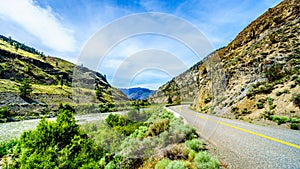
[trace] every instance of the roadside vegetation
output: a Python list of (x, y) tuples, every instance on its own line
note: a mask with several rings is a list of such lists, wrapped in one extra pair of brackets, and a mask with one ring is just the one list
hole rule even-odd
[(219, 168), (221, 164), (207, 153), (204, 143), (199, 139), (195, 129), (183, 123), (181, 119), (175, 118), (173, 114), (164, 110), (161, 106), (142, 111), (132, 110), (123, 115), (111, 114), (103, 121), (85, 124), (81, 126), (77, 124), (74, 118), (74, 109), (68, 105), (64, 105), (60, 110), (56, 121), (50, 121), (46, 119), (41, 120), (35, 130), (28, 131), (23, 133), (20, 138), (0, 143), (0, 163), (3, 168), (93, 168), (113, 169), (116, 168), (164, 168), (168, 169), (175, 168)]

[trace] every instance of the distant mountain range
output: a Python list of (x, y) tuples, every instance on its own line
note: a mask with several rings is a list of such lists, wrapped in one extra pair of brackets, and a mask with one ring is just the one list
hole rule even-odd
[(138, 88), (131, 88), (125, 89), (127, 88), (123, 88), (119, 89), (130, 99), (135, 100), (143, 100), (147, 99), (153, 94), (157, 91), (155, 90), (149, 90), (151, 89), (136, 87)]

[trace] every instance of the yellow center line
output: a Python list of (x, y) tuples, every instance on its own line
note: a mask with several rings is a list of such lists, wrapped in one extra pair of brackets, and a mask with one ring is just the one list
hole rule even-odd
[[(272, 137), (256, 132), (242, 128), (236, 126), (223, 122), (222, 122), (208, 118), (209, 117), (202, 116), (198, 114), (197, 113), (196, 117), (204, 119), (209, 120), (216, 123), (238, 130), (260, 137), (276, 142), (292, 147), (299, 149), (300, 149), (300, 146), (295, 144), (291, 143), (278, 139)], [(192, 113), (186, 112), (188, 113), (193, 115)]]

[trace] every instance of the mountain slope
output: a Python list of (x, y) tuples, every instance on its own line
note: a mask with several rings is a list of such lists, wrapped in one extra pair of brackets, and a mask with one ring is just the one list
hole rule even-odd
[[(221, 115), (234, 118), (239, 118), (251, 120), (262, 120), (266, 119), (273, 120), (272, 115), (295, 117), (300, 117), (299, 101), (300, 97), (300, 9), (300, 2), (297, 0), (285, 0), (273, 8), (271, 8), (248, 26), (227, 46), (215, 52), (189, 70), (179, 76), (174, 78), (175, 83), (170, 82), (162, 86), (150, 99), (154, 102), (159, 102), (169, 100), (164, 91), (169, 91), (180, 94), (170, 96), (172, 100), (181, 97), (179, 100), (193, 100), (193, 108), (199, 111), (215, 113)], [(190, 91), (191, 95), (184, 95), (186, 91)], [(195, 94), (196, 98), (192, 98), (193, 94)]]
[[(70, 103), (74, 105), (79, 105), (96, 104), (102, 102), (109, 102), (121, 100), (127, 100), (127, 97), (120, 91), (109, 84), (104, 76), (97, 72), (93, 71), (81, 66), (77, 66), (70, 62), (54, 57), (44, 55), (43, 53), (16, 41), (1, 35), (0, 38), (0, 107), (7, 106), (12, 114), (24, 114), (34, 112), (46, 112), (57, 108), (59, 103)], [(23, 78), (29, 78), (33, 89), (32, 94), (29, 99), (25, 99), (18, 96), (18, 88)], [(97, 99), (95, 91), (96, 87), (101, 88), (101, 96)]]
[(152, 94), (156, 92), (155, 90), (149, 90), (151, 89), (136, 87), (138, 88), (127, 88), (129, 89), (124, 88), (118, 89), (121, 90), (129, 99), (136, 100), (145, 100), (149, 98)]

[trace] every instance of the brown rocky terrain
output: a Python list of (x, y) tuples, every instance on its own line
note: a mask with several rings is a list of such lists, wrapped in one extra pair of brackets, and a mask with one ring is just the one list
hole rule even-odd
[(300, 95), (300, 1), (296, 0), (284, 0), (275, 7), (270, 9), (246, 27), (243, 31), (239, 33), (235, 39), (224, 48), (220, 49), (208, 56), (205, 60), (198, 63), (188, 70), (171, 81), (159, 88), (158, 92), (149, 99), (153, 102), (167, 102), (172, 99), (172, 103), (178, 103), (193, 100), (193, 108), (199, 111), (213, 113), (232, 118), (239, 118), (249, 120), (258, 120), (271, 119), (272, 115), (300, 118), (300, 107), (299, 103)]

